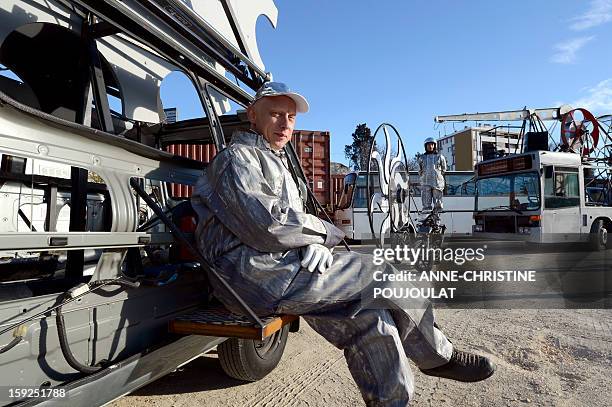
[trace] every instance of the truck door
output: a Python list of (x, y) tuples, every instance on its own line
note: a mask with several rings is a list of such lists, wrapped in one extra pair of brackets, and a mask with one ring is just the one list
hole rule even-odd
[(546, 228), (552, 235), (553, 241), (575, 241), (579, 240), (580, 230), (580, 189), (578, 172), (578, 168), (569, 167), (549, 166), (545, 168), (544, 197), (544, 208), (546, 212), (546, 218), (550, 220), (551, 228)]

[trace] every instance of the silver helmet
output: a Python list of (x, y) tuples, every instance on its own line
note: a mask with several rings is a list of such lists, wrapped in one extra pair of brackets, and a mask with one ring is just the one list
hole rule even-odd
[(437, 144), (436, 140), (432, 137), (429, 137), (424, 140), (424, 145), (426, 149), (427, 144), (431, 144), (430, 143), (434, 144), (434, 148), (433, 151), (436, 151), (437, 149)]

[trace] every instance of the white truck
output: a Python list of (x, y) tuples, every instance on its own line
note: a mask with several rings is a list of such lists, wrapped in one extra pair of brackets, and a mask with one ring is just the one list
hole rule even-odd
[(585, 162), (576, 154), (559, 152), (535, 151), (483, 162), (477, 165), (474, 234), (496, 238), (512, 238), (540, 243), (549, 243), (590, 241), (595, 249), (604, 249), (611, 244), (607, 234), (612, 230), (612, 198), (609, 188), (605, 187), (606, 179), (595, 180), (593, 173), (603, 170), (610, 174), (612, 167), (602, 167), (595, 163)]
[[(435, 117), (436, 122), (476, 120), (483, 121), (502, 121), (521, 120), (536, 128), (538, 132), (526, 132), (522, 134), (544, 136), (543, 143), (524, 143), (522, 153), (495, 158), (477, 163), (475, 170), (475, 198), (473, 235), (491, 238), (521, 240), (538, 243), (589, 242), (595, 250), (604, 250), (612, 245), (608, 234), (612, 231), (612, 162), (610, 158), (610, 139), (607, 129), (585, 110), (563, 106), (559, 108), (468, 114)], [(533, 147), (548, 144), (549, 131), (543, 127), (542, 120), (558, 120), (561, 124), (562, 137), (556, 152)], [(584, 120), (577, 122), (574, 117), (576, 111), (584, 111)]]

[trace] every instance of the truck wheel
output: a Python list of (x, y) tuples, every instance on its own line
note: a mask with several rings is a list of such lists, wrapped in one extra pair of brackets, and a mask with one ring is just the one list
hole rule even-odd
[(286, 325), (281, 329), (263, 341), (232, 338), (227, 340), (218, 346), (218, 354), (222, 369), (229, 376), (236, 379), (244, 381), (253, 382), (261, 379), (271, 372), (278, 364), (283, 354), (287, 339), (290, 326)]
[(591, 245), (593, 249), (599, 251), (604, 250), (608, 247), (610, 237), (606, 228), (604, 225), (604, 221), (600, 219), (593, 223), (590, 234)]

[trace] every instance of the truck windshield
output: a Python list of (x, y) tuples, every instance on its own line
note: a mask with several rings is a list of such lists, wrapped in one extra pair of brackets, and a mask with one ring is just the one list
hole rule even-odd
[(511, 210), (516, 211), (535, 210), (540, 208), (540, 198), (539, 177), (537, 172), (527, 172), (529, 173), (506, 174), (476, 180), (476, 210), (480, 211), (487, 210)]

